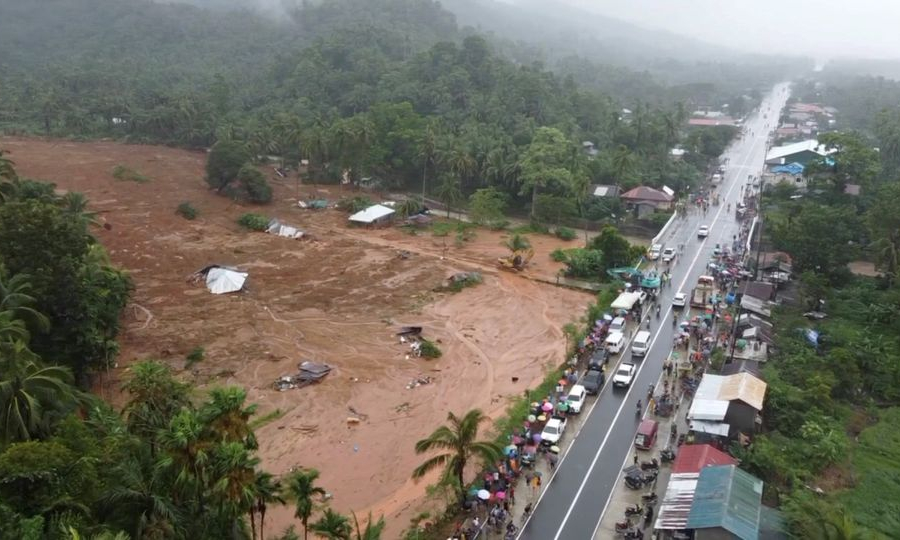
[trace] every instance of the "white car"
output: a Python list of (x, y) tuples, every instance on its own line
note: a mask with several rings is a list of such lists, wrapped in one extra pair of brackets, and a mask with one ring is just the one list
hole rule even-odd
[(580, 413), (586, 397), (586, 391), (585, 387), (579, 384), (575, 384), (571, 388), (567, 396), (566, 401), (570, 413), (576, 414)]
[(648, 260), (654, 260), (658, 259), (663, 248), (662, 244), (653, 244), (650, 249), (648, 253)]
[(704, 238), (708, 237), (709, 233), (709, 226), (705, 225), (703, 225), (699, 227), (697, 234), (698, 238)]
[(556, 445), (560, 440), (566, 426), (566, 419), (554, 417), (547, 421), (541, 434), (541, 443), (547, 445)]
[(682, 292), (677, 292), (674, 297), (672, 302), (673, 307), (678, 307), (683, 308), (686, 304), (686, 293)]
[(631, 385), (635, 372), (635, 365), (631, 363), (621, 363), (613, 378), (613, 387), (628, 387)]
[(676, 255), (675, 249), (670, 247), (665, 249), (662, 254), (662, 260), (667, 263), (673, 261)]

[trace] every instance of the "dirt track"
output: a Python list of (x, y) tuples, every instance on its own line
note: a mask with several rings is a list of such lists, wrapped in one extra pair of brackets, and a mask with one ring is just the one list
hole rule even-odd
[[(294, 183), (275, 185), (275, 202), (264, 208), (244, 208), (208, 191), (202, 178), (205, 154), (161, 147), (0, 138), (0, 144), (24, 176), (55, 182), (59, 188), (84, 192), (102, 221), (112, 226), (95, 230), (116, 263), (129, 270), (137, 285), (133, 304), (124, 317), (119, 370), (115, 370), (110, 399), (121, 400), (115, 385), (137, 358), (160, 358), (183, 371), (185, 354), (198, 345), (206, 349), (206, 359), (182, 375), (197, 385), (234, 384), (245, 386), (263, 415), (278, 408), (286, 414), (257, 431), (265, 468), (279, 475), (297, 466), (319, 468), (322, 484), (334, 495), (333, 506), (344, 512), (386, 514), (389, 537), (394, 537), (422, 507), (427, 482), (411, 483), (409, 473), (423, 458), (414, 454), (413, 444), (443, 422), (448, 411), (461, 412), (477, 406), (496, 417), (510, 399), (541, 379), (546, 367), (563, 359), (562, 325), (580, 318), (591, 295), (543, 284), (495, 269), (496, 256), (504, 254), (501, 234), (484, 231), (461, 247), (425, 232), (414, 236), (397, 229), (371, 230), (347, 228), (345, 215), (335, 210), (305, 211), (294, 207)], [(245, 292), (217, 297), (185, 278), (208, 264), (231, 264), (251, 272)], [(247, 210), (264, 213), (313, 233), (315, 241), (298, 241), (243, 231), (234, 221)], [(337, 368), (321, 385), (279, 393), (269, 386), (276, 377), (294, 372), (302, 358), (325, 362)], [(407, 358), (408, 350), (394, 335), (398, 325), (424, 325), (426, 336), (439, 341), (445, 355), (435, 362)], [(482, 270), (485, 282), (455, 295), (432, 291), (447, 275), (460, 270)], [(532, 237), (536, 253), (532, 272), (550, 277), (559, 267), (547, 255), (563, 243), (548, 237)], [(142, 184), (114, 180), (111, 170), (122, 163), (152, 179)], [(293, 522), (290, 508), (271, 510), (268, 530), (273, 533)], [(188, 200), (201, 212), (193, 223), (174, 215), (175, 207)], [(434, 383), (407, 390), (407, 384), (420, 374), (434, 377)], [(359, 425), (347, 424), (349, 406), (368, 417)], [(341, 192), (304, 187), (302, 192), (337, 199)], [(399, 250), (409, 250), (410, 258), (398, 257)]]

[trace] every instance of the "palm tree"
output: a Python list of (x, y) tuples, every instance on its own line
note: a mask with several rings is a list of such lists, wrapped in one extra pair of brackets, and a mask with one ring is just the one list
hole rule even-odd
[(349, 540), (352, 532), (350, 523), (347, 517), (328, 508), (326, 508), (321, 518), (310, 527), (316, 535), (329, 540)]
[(210, 391), (209, 401), (202, 407), (200, 412), (203, 423), (215, 439), (224, 442), (240, 442), (253, 450), (257, 447), (253, 431), (249, 425), (249, 420), (256, 410), (256, 404), (245, 407), (246, 391), (238, 387), (227, 387), (223, 388), (215, 388)]
[(265, 471), (258, 470), (255, 477), (254, 486), (255, 501), (250, 510), (251, 527), (254, 527), (254, 514), (259, 513), (259, 536), (260, 540), (264, 540), (265, 536), (264, 532), (265, 518), (268, 506), (272, 504), (277, 504), (282, 505), (286, 503), (285, 499), (281, 496), (281, 487), (280, 482), (276, 481), (273, 475)]
[(457, 175), (450, 173), (442, 174), (442, 180), (437, 189), (437, 197), (445, 204), (447, 211), (447, 216), (449, 219), (452, 209), (452, 207), (462, 201), (463, 195), (460, 186), (460, 180)]
[(213, 471), (215, 481), (212, 485), (211, 492), (216, 503), (214, 506), (228, 518), (226, 523), (232, 523), (246, 513), (250, 513), (256, 501), (255, 483), (256, 479), (256, 468), (260, 459), (251, 455), (249, 450), (240, 442), (228, 442), (217, 446), (213, 453)]
[(86, 225), (97, 225), (96, 213), (87, 211), (88, 199), (82, 193), (76, 192), (67, 192), (60, 200), (65, 212), (74, 217), (77, 221), (81, 221)]
[(74, 379), (70, 370), (61, 366), (42, 366), (35, 355), (29, 351), (23, 342), (19, 341), (9, 345), (0, 364), (0, 418), (4, 419), (0, 425), (0, 446), (11, 442), (24, 441), (45, 436), (50, 433), (54, 421), (73, 411), (80, 401), (81, 396), (74, 386)]
[(124, 389), (132, 396), (123, 409), (129, 431), (150, 442), (152, 447), (159, 431), (168, 427), (172, 419), (189, 401), (186, 385), (175, 380), (169, 367), (157, 361), (144, 361), (133, 365), (131, 379), (124, 385)]
[(461, 418), (450, 412), (448, 416), (449, 426), (440, 426), (428, 437), (417, 442), (415, 446), (416, 453), (420, 454), (436, 450), (446, 450), (446, 452), (432, 456), (414, 470), (412, 475), (413, 479), (420, 479), (434, 469), (443, 467), (442, 481), (454, 481), (461, 501), (465, 493), (464, 474), (467, 465), (474, 456), (490, 464), (502, 456), (501, 446), (492, 441), (477, 441), (479, 424), (489, 420), (479, 409), (472, 409)]
[(525, 237), (517, 233), (516, 233), (505, 242), (504, 244), (512, 253), (514, 255), (519, 252), (524, 251), (531, 248), (530, 241)]
[(613, 172), (616, 178), (616, 184), (620, 184), (625, 177), (630, 174), (634, 169), (636, 162), (634, 155), (625, 145), (619, 145), (612, 157), (612, 162)]
[(319, 472), (315, 469), (299, 469), (288, 478), (286, 491), (288, 499), (294, 501), (296, 507), (294, 516), (300, 520), (304, 528), (304, 540), (307, 539), (309, 530), (308, 521), (314, 511), (315, 505), (314, 497), (323, 498), (326, 493), (323, 488), (315, 485), (315, 481), (319, 478)]
[(367, 520), (365, 529), (361, 529), (356, 514), (352, 512), (355, 530), (354, 540), (380, 540), (382, 532), (386, 524), (383, 516), (380, 517), (377, 522), (373, 522), (371, 510)]
[(8, 190), (13, 186), (13, 184), (18, 178), (14, 165), (14, 162), (4, 156), (2, 150), (0, 150), (0, 201), (5, 201)]
[[(156, 440), (166, 451), (160, 459), (159, 468), (170, 473), (173, 485), (181, 497), (201, 503), (211, 477), (217, 478), (210, 469), (214, 445), (207, 437), (207, 426), (195, 411), (185, 408), (175, 415), (168, 426), (158, 434), (152, 433), (149, 440)], [(151, 453), (155, 450), (154, 443), (151, 443)]]
[(429, 124), (422, 133), (419, 139), (418, 144), (417, 156), (422, 160), (422, 195), (424, 203), (426, 195), (426, 187), (427, 173), (429, 164), (433, 164), (437, 151), (437, 133), (434, 124)]

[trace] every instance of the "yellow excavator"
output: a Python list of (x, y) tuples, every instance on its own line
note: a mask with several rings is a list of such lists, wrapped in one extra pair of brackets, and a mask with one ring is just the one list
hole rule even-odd
[(527, 265), (534, 255), (533, 249), (529, 247), (529, 248), (513, 252), (510, 256), (498, 258), (498, 261), (500, 268), (517, 272), (523, 270)]

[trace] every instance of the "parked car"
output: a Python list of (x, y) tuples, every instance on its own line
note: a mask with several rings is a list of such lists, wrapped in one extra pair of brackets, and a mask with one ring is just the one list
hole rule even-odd
[(609, 333), (616, 332), (624, 332), (626, 324), (625, 318), (621, 317), (615, 317), (611, 322), (609, 328)]
[(586, 397), (586, 390), (584, 386), (579, 384), (575, 384), (570, 389), (565, 402), (568, 404), (568, 409), (570, 413), (576, 414), (580, 413)]
[(684, 308), (686, 304), (687, 300), (686, 293), (678, 291), (675, 295), (672, 301), (673, 308), (674, 307)]
[(541, 443), (548, 446), (555, 445), (559, 442), (564, 431), (567, 423), (565, 418), (558, 417), (554, 417), (547, 421), (541, 434)]
[(588, 370), (596, 370), (601, 371), (602, 366), (607, 365), (610, 355), (608, 349), (602, 348), (594, 351), (591, 356), (588, 363)]
[(655, 260), (659, 258), (663, 247), (662, 244), (653, 244), (650, 249), (648, 253), (648, 260)]
[(662, 254), (662, 258), (663, 262), (669, 263), (669, 262), (673, 261), (676, 256), (676, 250), (670, 247), (665, 249)]
[(630, 386), (633, 380), (636, 369), (634, 364), (630, 363), (621, 363), (613, 378), (613, 387), (622, 387), (626, 388)]
[(598, 394), (605, 381), (605, 376), (601, 370), (589, 369), (582, 379), (580, 383), (585, 389), (588, 394), (594, 395)]
[(708, 237), (710, 229), (708, 225), (703, 225), (699, 227), (697, 234), (698, 238), (704, 238)]

